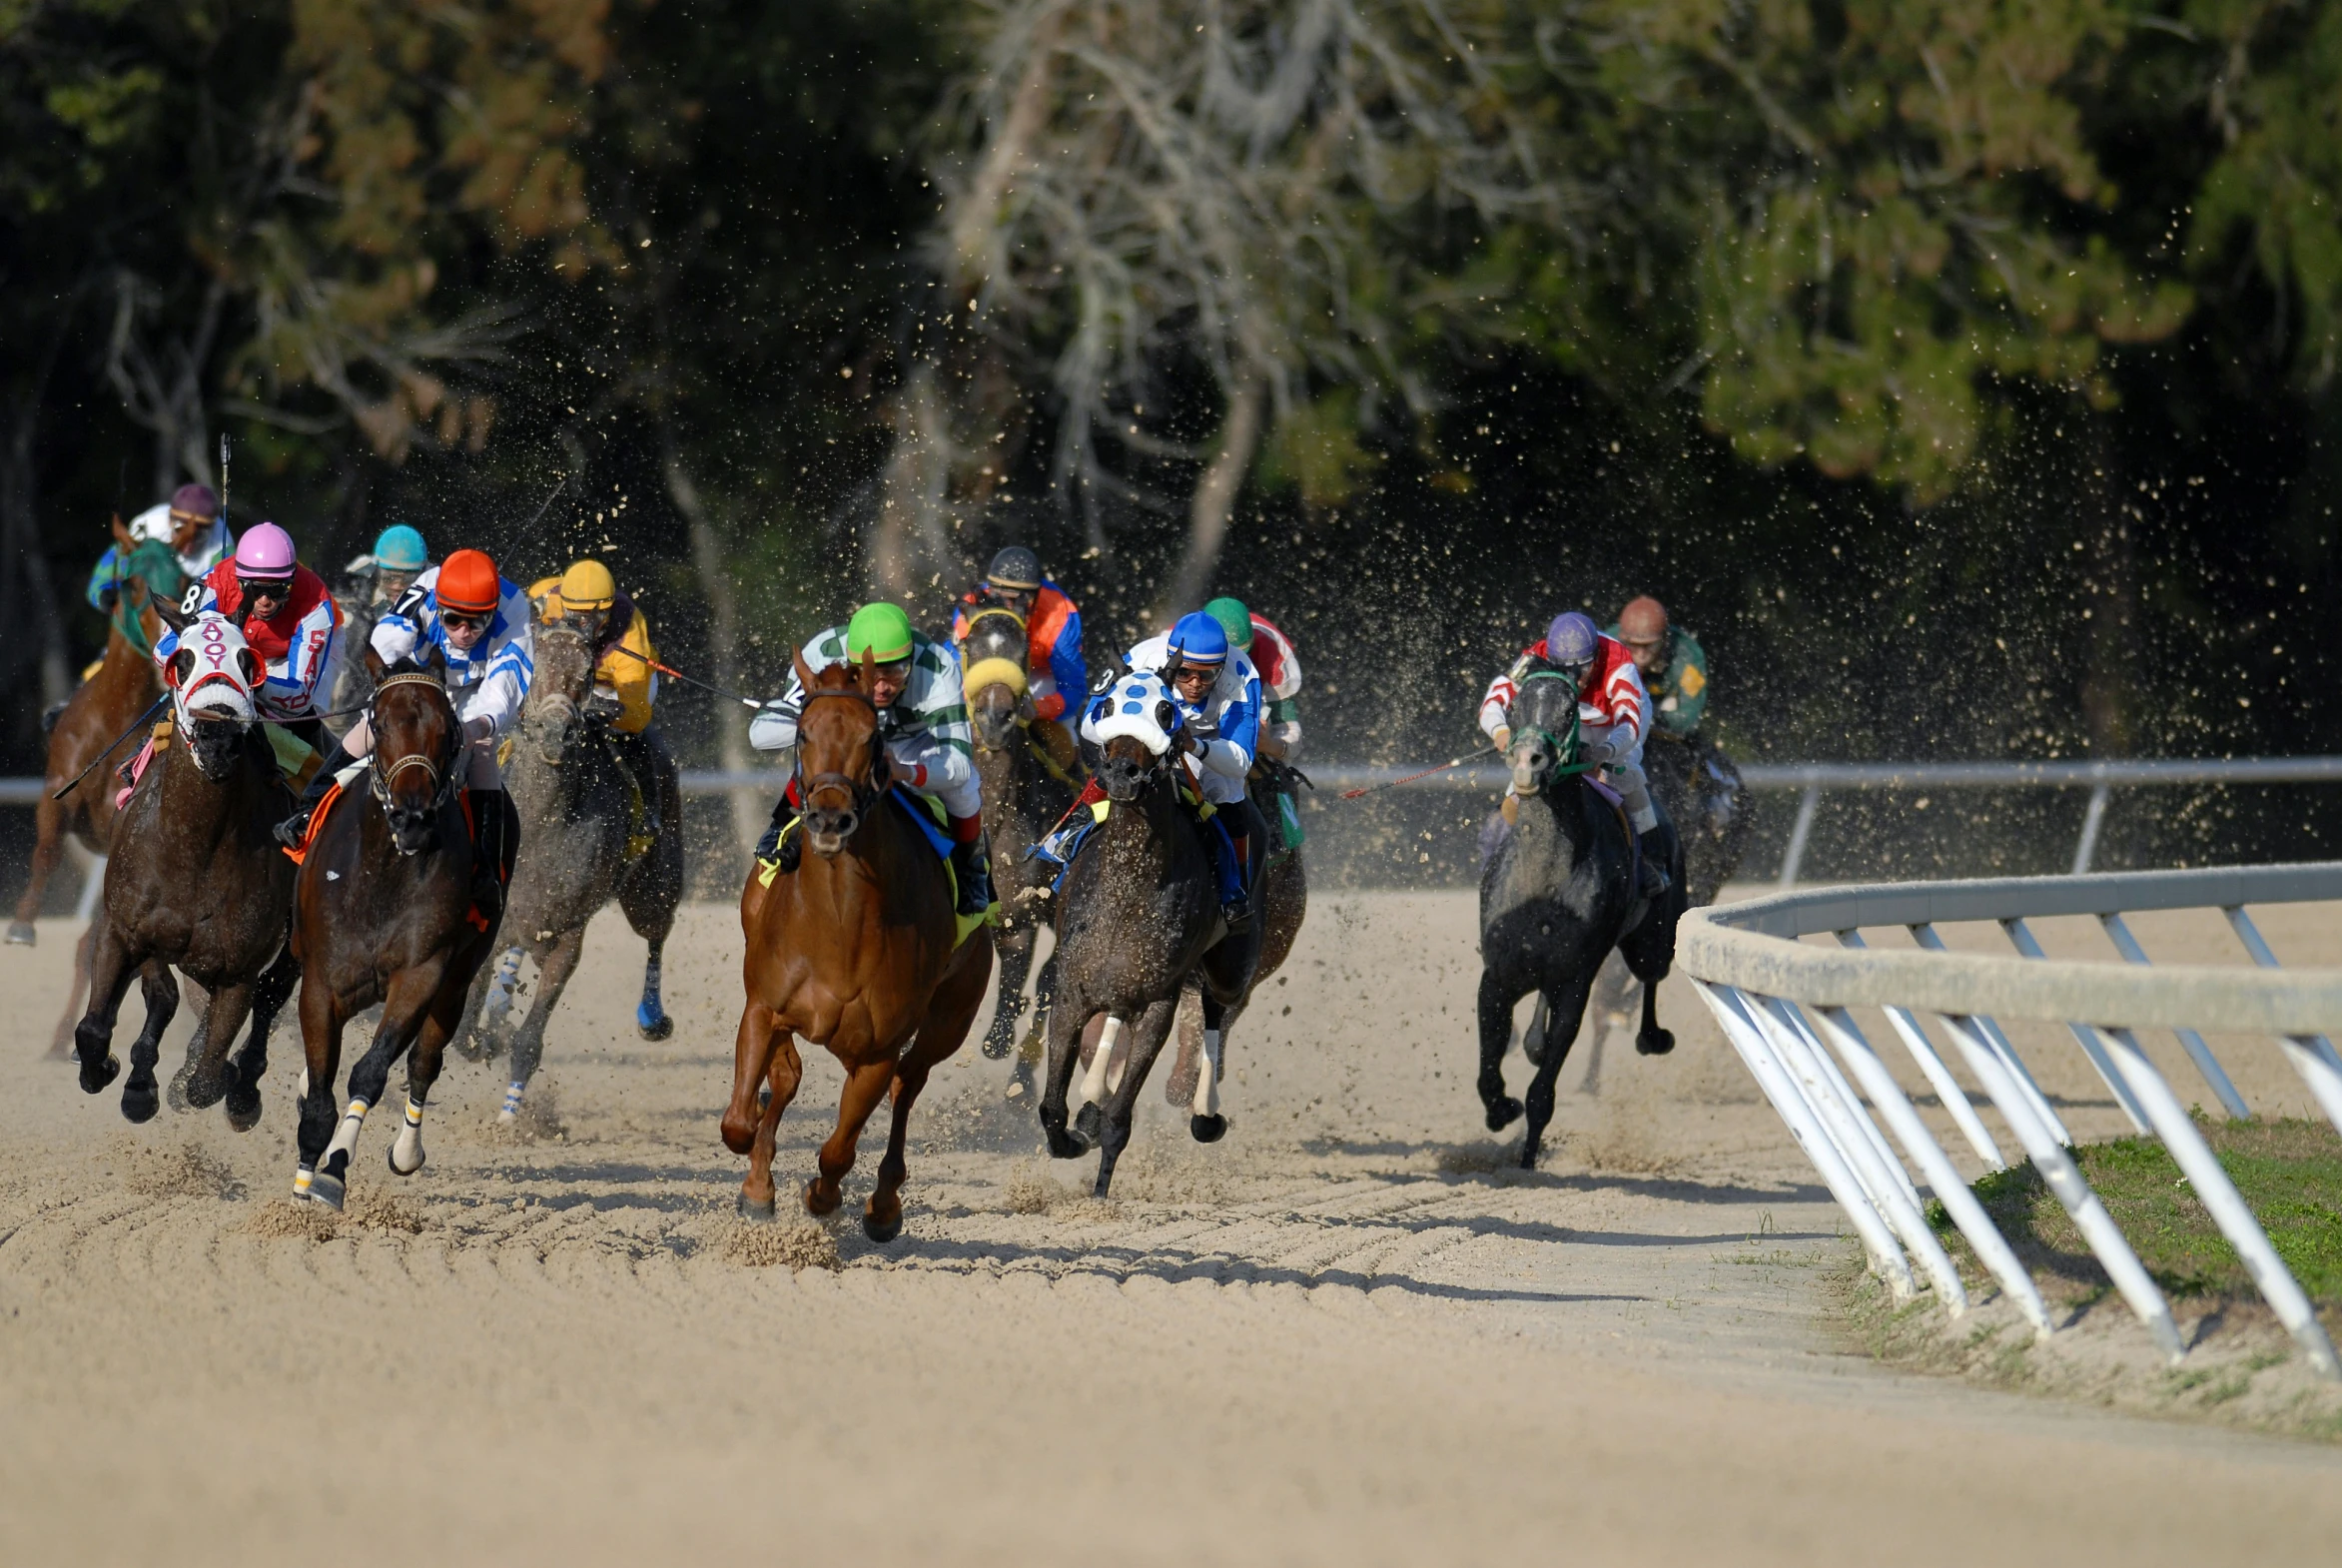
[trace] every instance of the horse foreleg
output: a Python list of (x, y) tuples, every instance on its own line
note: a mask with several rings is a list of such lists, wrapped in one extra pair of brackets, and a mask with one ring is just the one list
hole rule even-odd
[(53, 789), (43, 788), (36, 807), (36, 839), (28, 882), (17, 904), (6, 937), (7, 944), (32, 946), (38, 942), (37, 920), (48, 883), (62, 852), (64, 839), (64, 817), (69, 805), (51, 798)]
[(1050, 1038), (1047, 1079), (1038, 1114), (1053, 1158), (1074, 1159), (1087, 1152), (1089, 1145), (1068, 1131), (1067, 1097), (1080, 1056), (1080, 1039), (1087, 1021), (1076, 1007), (1053, 1005), (1047, 1018)]
[(537, 991), (528, 1016), (512, 1038), (510, 1080), (497, 1120), (500, 1125), (516, 1121), (525, 1090), (541, 1063), (545, 1030), (558, 1000), (581, 959), (583, 929), (562, 933), (540, 963)]
[(1205, 987), (1199, 994), (1201, 1021), (1200, 1037), (1201, 1055), (1189, 1103), (1191, 1136), (1197, 1143), (1215, 1143), (1225, 1134), (1227, 1123), (1220, 1111), (1219, 1083), (1224, 1073), (1225, 1038), (1244, 1007), (1241, 1001), (1223, 1007)]
[[(778, 1020), (773, 1011), (752, 998), (745, 1007), (736, 1032), (735, 1075), (732, 1095), (721, 1123), (721, 1137), (726, 1147), (735, 1154), (749, 1154), (755, 1138), (760, 1109), (757, 1100), (758, 1087), (765, 1081), (773, 1052)], [(770, 1180), (766, 1184), (766, 1203), (770, 1203)]]
[(850, 1070), (841, 1098), (837, 1128), (818, 1153), (818, 1176), (805, 1186), (804, 1203), (809, 1213), (820, 1216), (833, 1212), (842, 1200), (842, 1179), (854, 1165), (860, 1133), (893, 1083), (899, 1065), (891, 1056), (881, 1055)]
[(1127, 1021), (1109, 1014), (1101, 1018), (1095, 1017), (1084, 1025), (1081, 1049), (1089, 1055), (1081, 1087), (1081, 1103), (1075, 1115), (1075, 1131), (1086, 1147), (1095, 1146), (1101, 1135), (1103, 1105), (1122, 1078), (1115, 1072), (1118, 1048), (1122, 1046)]
[[(1122, 1079), (1104, 1109), (1100, 1143), (1100, 1161), (1094, 1188), (1095, 1197), (1108, 1197), (1114, 1171), (1131, 1138), (1136, 1103), (1149, 1073), (1171, 1032), (1177, 1003), (1176, 996), (1153, 1004), (1137, 1021), (1130, 1041), (1128, 1065)], [(1101, 1040), (1098, 1057), (1104, 1061), (1110, 1053), (1111, 1041)]]
[(1015, 1066), (1007, 1093), (1008, 1099), (1020, 1098), (1034, 1090), (1038, 1073), (1046, 1058), (1047, 1032), (1056, 987), (1057, 964), (1054, 946), (1051, 956), (1040, 964), (1034, 983), (1031, 1023), (1017, 1049)]
[(1565, 991), (1545, 993), (1553, 1001), (1544, 1055), (1532, 1079), (1527, 1095), (1527, 1117), (1521, 1163), (1522, 1169), (1534, 1170), (1541, 1150), (1542, 1138), (1554, 1110), (1558, 1077), (1584, 1021), (1591, 987), (1590, 979), (1574, 978)]
[(1200, 1005), (1190, 1006), (1190, 998), (1201, 998), (1201, 987), (1192, 991), (1182, 988), (1175, 1016), (1176, 1049), (1172, 1066), (1166, 1079), (1165, 1094), (1167, 1104), (1176, 1108), (1188, 1106), (1196, 1096), (1198, 1067), (1203, 1047), (1203, 1010)]
[(391, 978), (376, 1035), (365, 1055), (352, 1068), (349, 1103), (326, 1148), (311, 1186), (311, 1197), (337, 1209), (342, 1208), (356, 1146), (371, 1108), (382, 1100), (391, 1067), (418, 1035), (446, 977), (446, 963), (437, 960), (400, 971)]
[(673, 1035), (673, 1021), (664, 1009), (662, 996), (663, 970), (663, 938), (648, 943), (641, 994), (636, 1011), (636, 1027), (642, 1039), (652, 1042), (664, 1041)]
[(999, 1060), (1007, 1058), (1015, 1048), (1017, 1023), (1025, 1011), (1024, 987), (1031, 971), (1031, 962), (1038, 935), (1030, 925), (1020, 925), (1017, 929), (997, 935), (994, 944), (1000, 963), (995, 1014), (980, 1048), (987, 1059)]
[(86, 1094), (98, 1094), (114, 1081), (122, 1069), (119, 1060), (111, 1054), (110, 1045), (123, 998), (138, 968), (105, 915), (101, 912), (91, 929), (92, 937), (88, 1009), (75, 1031), (75, 1044), (80, 1063), (80, 1086)]
[(776, 1192), (771, 1174), (779, 1125), (800, 1084), (803, 1066), (790, 1031), (776, 1027), (760, 1109), (750, 1150), (750, 1168), (735, 1205), (742, 1216), (763, 1221), (776, 1218)]
[(226, 983), (211, 991), (200, 1030), (200, 1050), (193, 1055), (184, 1074), (184, 1094), (189, 1110), (202, 1110), (221, 1102), (230, 1084), (226, 1066), (229, 1051), (253, 1007), (256, 982)]
[(161, 1038), (175, 1016), (180, 1003), (180, 990), (171, 968), (159, 960), (149, 959), (141, 967), (140, 978), (147, 1009), (146, 1021), (131, 1051), (131, 1070), (124, 1087), (120, 1109), (127, 1120), (142, 1125), (159, 1113), (161, 1099), (154, 1070), (159, 1062)]
[(347, 1019), (335, 997), (331, 984), (317, 968), (305, 970), (301, 986), (300, 1016), (304, 1040), (305, 1065), (299, 1088), (299, 1118), (297, 1130), (297, 1165), (293, 1196), (297, 1202), (311, 1199), (316, 1167), (335, 1132), (338, 1111), (335, 1089)]
[(91, 964), (98, 926), (106, 918), (102, 912), (86, 925), (76, 944), (68, 1001), (55, 1030), (49, 1055), (53, 1060), (64, 1060), (73, 1054), (74, 1030), (90, 991)]
[[(1511, 1039), (1513, 1007), (1523, 993), (1500, 982), (1492, 971), (1483, 970), (1477, 998), (1477, 1016), (1480, 1038), (1480, 1064), (1476, 1088), (1484, 1107), (1486, 1127), (1492, 1132), (1500, 1132), (1523, 1114), (1522, 1104), (1505, 1093), (1501, 1062)], [(1547, 1050), (1551, 1051), (1549, 1032)]]
[(465, 1015), (468, 987), (442, 984), (414, 1039), (408, 1059), (407, 1092), (400, 1129), (387, 1156), (390, 1169), (398, 1176), (411, 1176), (420, 1170), (426, 1159), (421, 1137), (422, 1114), (429, 1092), (441, 1070), (444, 1049)]
[(480, 964), (469, 986), (463, 1024), (459, 1029), (456, 1049), (470, 1061), (486, 1061), (506, 1042), (524, 948), (515, 942), (494, 951), (494, 962)]
[(242, 1050), (237, 1053), (226, 1095), (226, 1117), (234, 1131), (248, 1131), (259, 1122), (262, 1105), (260, 1087), (267, 1070), (270, 1036), (283, 1009), (301, 979), (301, 964), (288, 945), (261, 977), (253, 992), (250, 1034)]
[(636, 1026), (643, 1039), (656, 1042), (671, 1038), (674, 1027), (661, 998), (663, 947), (671, 931), (682, 888), (679, 799), (670, 774), (660, 781), (662, 821), (659, 843), (621, 880), (618, 892), (619, 905), (634, 932), (645, 940), (648, 949), (642, 994), (636, 1012)]

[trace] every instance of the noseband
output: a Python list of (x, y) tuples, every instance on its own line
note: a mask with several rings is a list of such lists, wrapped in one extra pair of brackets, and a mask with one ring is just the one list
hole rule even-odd
[[(371, 792), (387, 813), (392, 809), (390, 789), (400, 775), (410, 769), (423, 769), (432, 792), (425, 810), (434, 814), (451, 798), (457, 779), (453, 755), (443, 762), (421, 752), (410, 752), (385, 766), (382, 725), (379, 708), (383, 692), (399, 685), (418, 684), (430, 687), (446, 706), (452, 735), (460, 736), (460, 722), (451, 699), (441, 682), (427, 673), (407, 672), (389, 676), (380, 682), (369, 705), (369, 724), (377, 740), (369, 768)], [(454, 750), (459, 754), (460, 740)]]
[[(813, 810), (815, 794), (825, 791), (844, 790), (850, 798), (849, 812), (856, 824), (875, 805), (885, 790), (875, 780), (884, 751), (884, 733), (874, 725), (870, 746), (872, 782), (859, 782), (838, 771), (826, 771), (809, 776), (804, 773), (802, 744), (796, 749), (795, 780), (802, 809)], [(815, 690), (808, 687), (799, 717), (800, 728), (814, 701), (840, 699), (857, 701), (871, 710), (875, 722), (880, 713), (874, 700), (858, 689), (833, 689)]]

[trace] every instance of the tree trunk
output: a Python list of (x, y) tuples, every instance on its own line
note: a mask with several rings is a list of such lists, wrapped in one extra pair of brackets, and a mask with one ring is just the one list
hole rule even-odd
[(1267, 397), (1267, 378), (1255, 370), (1244, 371), (1232, 393), (1221, 426), (1218, 448), (1200, 476), (1191, 500), (1189, 530), (1184, 552), (1154, 615), (1155, 624), (1199, 606), (1210, 581), (1236, 501), (1258, 445)]
[[(710, 611), (709, 648), (717, 673), (716, 683), (736, 692), (743, 688), (738, 600), (726, 564), (721, 540), (694, 483), (676, 451), (671, 432), (662, 432), (664, 479), (669, 498), (686, 520), (693, 564)], [(746, 773), (755, 767), (743, 716), (719, 708), (718, 737), (720, 763), (727, 773)], [(742, 786), (728, 791), (734, 833), (741, 853), (750, 851), (763, 830), (766, 808), (755, 788)]]

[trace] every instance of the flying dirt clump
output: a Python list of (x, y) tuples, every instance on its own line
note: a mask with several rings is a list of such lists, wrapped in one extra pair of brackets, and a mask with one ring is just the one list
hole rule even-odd
[(361, 1230), (385, 1234), (420, 1234), (427, 1223), (411, 1202), (397, 1196), (361, 1192), (351, 1195), (347, 1209), (339, 1214), (322, 1203), (277, 1200), (264, 1205), (237, 1228), (240, 1232), (268, 1238), (293, 1238), (321, 1242)]
[(151, 1197), (185, 1196), (233, 1200), (245, 1196), (246, 1188), (226, 1164), (190, 1141), (174, 1149), (133, 1148), (123, 1157), (128, 1162), (123, 1183), (134, 1193)]
[(810, 1266), (837, 1272), (843, 1265), (834, 1239), (825, 1228), (809, 1220), (790, 1224), (736, 1222), (726, 1228), (720, 1240), (720, 1252), (729, 1261), (748, 1267), (788, 1266), (794, 1273)]

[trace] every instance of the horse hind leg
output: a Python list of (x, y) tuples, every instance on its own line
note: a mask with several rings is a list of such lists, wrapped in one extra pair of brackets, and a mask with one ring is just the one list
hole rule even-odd
[(1654, 983), (1645, 983), (1644, 989), (1641, 1025), (1637, 1036), (1636, 1047), (1639, 1054), (1647, 1056), (1662, 1056), (1671, 1053), (1676, 1043), (1673, 1034), (1659, 1025), (1657, 1013), (1658, 986)]
[(233, 1131), (248, 1132), (259, 1122), (262, 1108), (261, 1085), (267, 1071), (269, 1038), (279, 1017), (300, 981), (301, 965), (288, 946), (264, 973), (254, 989), (250, 1030), (246, 1043), (233, 1060), (233, 1073), (225, 1095), (225, 1114)]
[(417, 1174), (425, 1162), (425, 1153), (421, 1137), (422, 1114), (441, 1067), (445, 1045), (461, 1023), (466, 1010), (468, 987), (444, 983), (415, 1038), (408, 1057), (407, 1090), (399, 1132), (386, 1155), (390, 1172), (403, 1177)]
[(1476, 1088), (1484, 1106), (1485, 1124), (1490, 1132), (1501, 1132), (1523, 1114), (1523, 1105), (1505, 1093), (1502, 1069), (1502, 1059), (1511, 1040), (1513, 1007), (1522, 993), (1508, 989), (1492, 972), (1483, 970), (1477, 997), (1477, 1019), (1480, 1036), (1480, 1062)]
[(86, 1094), (99, 1094), (121, 1073), (121, 1063), (109, 1050), (123, 1000), (138, 970), (102, 913), (93, 926), (92, 976), (87, 1011), (73, 1033), (80, 1066), (80, 1086)]
[(1000, 964), (994, 1017), (980, 1048), (985, 1059), (1006, 1060), (1015, 1048), (1017, 1025), (1026, 1008), (1024, 991), (1038, 934), (1028, 925), (1020, 925), (1017, 930), (997, 936), (995, 945)]
[(332, 987), (316, 973), (305, 975), (301, 988), (300, 1015), (304, 1040), (304, 1067), (298, 1089), (297, 1166), (292, 1196), (297, 1203), (312, 1199), (317, 1165), (336, 1130), (338, 1110), (334, 1089), (339, 1070), (344, 1034), (348, 1021), (333, 998)]
[(191, 1049), (191, 1059), (183, 1071), (186, 1109), (203, 1110), (221, 1102), (232, 1083), (227, 1064), (228, 1053), (253, 1006), (257, 982), (223, 984), (211, 993), (198, 1034), (198, 1047)]
[(1089, 1143), (1068, 1130), (1067, 1100), (1074, 1075), (1080, 1063), (1080, 1044), (1087, 1020), (1081, 1008), (1053, 1003), (1048, 1018), (1050, 1041), (1047, 1076), (1038, 1112), (1052, 1159), (1075, 1159), (1088, 1152)]
[(1201, 1057), (1190, 1104), (1190, 1135), (1197, 1144), (1216, 1143), (1226, 1133), (1227, 1121), (1220, 1109), (1219, 1083), (1223, 1070), (1224, 1041), (1238, 1008), (1223, 1007), (1205, 990), (1201, 995)]
[(808, 1212), (818, 1217), (834, 1212), (842, 1200), (842, 1180), (855, 1162), (860, 1133), (894, 1081), (898, 1064), (893, 1058), (884, 1056), (860, 1064), (849, 1073), (841, 1098), (837, 1128), (817, 1153), (817, 1176), (807, 1184), (802, 1198)]
[(1034, 1092), (1039, 1071), (1046, 1058), (1048, 1031), (1057, 978), (1057, 959), (1054, 951), (1041, 965), (1035, 980), (1030, 1024), (1017, 1049), (1016, 1062), (1006, 1094), (1008, 1099), (1018, 1099)]
[(901, 1189), (907, 1177), (906, 1146), (909, 1117), (935, 1063), (951, 1057), (963, 1044), (990, 986), (991, 954), (965, 947), (930, 999), (926, 1014), (897, 1068), (892, 1085), (892, 1110), (888, 1143), (864, 1216), (864, 1232), (874, 1243), (892, 1242), (902, 1229)]
[(1102, 1106), (1119, 1081), (1111, 1078), (1114, 1057), (1126, 1025), (1123, 1019), (1109, 1014), (1101, 1025), (1081, 1087), (1081, 1102), (1074, 1125), (1075, 1133), (1091, 1147), (1100, 1140), (1103, 1123)]
[(517, 942), (498, 949), (494, 965), (483, 964), (473, 980), (466, 1012), (469, 1027), (459, 1031), (457, 1049), (468, 1061), (486, 1062), (508, 1045), (524, 948)]
[(641, 1039), (651, 1042), (661, 1042), (671, 1037), (674, 1031), (673, 1021), (664, 1008), (661, 994), (663, 975), (663, 940), (654, 940), (649, 944), (641, 995), (636, 1012), (636, 1026)]
[(39, 934), (35, 923), (49, 882), (64, 846), (66, 804), (52, 799), (50, 789), (43, 788), (36, 812), (36, 841), (27, 885), (17, 904), (6, 934), (7, 945), (36, 946)]
[(1554, 1004), (1544, 1057), (1532, 1079), (1526, 1098), (1526, 1123), (1520, 1168), (1533, 1171), (1541, 1152), (1543, 1136), (1555, 1107), (1557, 1079), (1585, 1020), (1591, 981), (1578, 979), (1562, 992), (1549, 992)]
[(136, 1125), (152, 1120), (162, 1106), (155, 1070), (160, 1058), (160, 1042), (179, 1008), (180, 993), (175, 976), (167, 964), (150, 959), (143, 965), (139, 975), (148, 1012), (143, 1029), (132, 1047), (130, 1076), (126, 1079), (120, 1107), (125, 1118)]
[(537, 992), (525, 1021), (512, 1036), (510, 1077), (507, 1092), (496, 1119), (499, 1125), (510, 1125), (517, 1120), (525, 1091), (541, 1064), (544, 1038), (552, 1013), (581, 958), (583, 928), (561, 934), (540, 965)]

